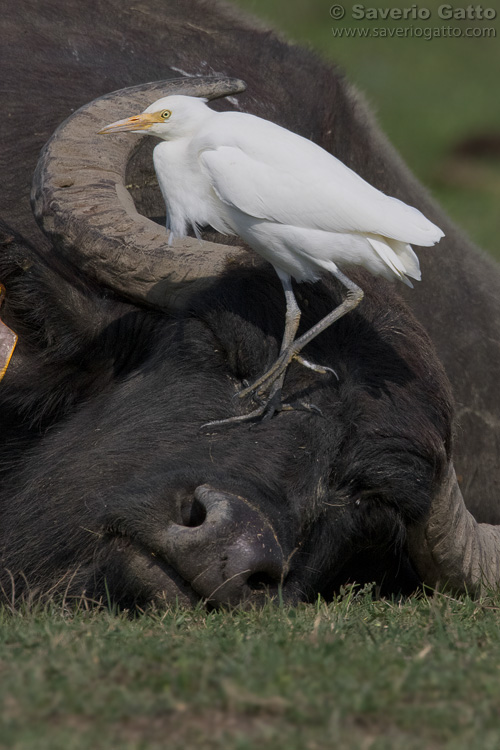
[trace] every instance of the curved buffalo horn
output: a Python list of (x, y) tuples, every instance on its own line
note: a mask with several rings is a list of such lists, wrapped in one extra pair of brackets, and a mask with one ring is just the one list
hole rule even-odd
[(101, 97), (84, 106), (67, 119), (55, 132), (43, 149), (33, 178), (32, 199), (33, 211), (44, 232), (50, 237), (56, 251), (76, 265), (88, 276), (128, 297), (162, 308), (181, 305), (187, 293), (207, 284), (223, 270), (227, 262), (241, 252), (241, 248), (187, 238), (176, 240), (169, 248), (165, 229), (137, 212), (131, 196), (125, 186), (125, 173), (128, 162), (142, 138), (118, 135), (113, 138), (100, 137), (97, 132), (110, 121), (141, 111), (156, 99), (174, 93), (214, 99), (243, 91), (246, 85), (238, 79), (214, 77), (196, 77), (154, 82), (117, 91)]
[(447, 476), (433, 501), (429, 517), (426, 524), (409, 529), (408, 536), (410, 556), (423, 582), (431, 587), (444, 586), (456, 591), (478, 594), (485, 590), (498, 587), (500, 583), (500, 526), (478, 523), (466, 508), (453, 465), (450, 464)]

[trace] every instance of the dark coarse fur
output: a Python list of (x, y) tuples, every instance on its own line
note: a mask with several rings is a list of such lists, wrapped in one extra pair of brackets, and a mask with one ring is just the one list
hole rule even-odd
[[(114, 583), (114, 595), (145, 600), (168, 588), (190, 600), (193, 593), (165, 561), (147, 575), (137, 545), (179, 514), (183, 498), (204, 482), (249, 498), (268, 517), (292, 563), (286, 586), (302, 598), (330, 592), (341, 582), (376, 578), (390, 592), (416, 584), (405, 550), (405, 527), (424, 516), (451, 447), (451, 400), (446, 379), (426, 334), (386, 283), (359, 272), (353, 275), (367, 292), (362, 306), (312, 343), (307, 355), (336, 369), (340, 380), (320, 378), (294, 364), (287, 378), (285, 397), (310, 399), (323, 413), (285, 412), (269, 422), (208, 433), (198, 430), (202, 422), (227, 416), (238, 408), (232, 397), (242, 381), (259, 375), (276, 355), (284, 314), (281, 290), (273, 272), (258, 262), (254, 268), (233, 268), (206, 297), (193, 298), (189, 312), (175, 318), (141, 309), (109, 294), (55, 261), (32, 216), (27, 197), (39, 150), (60, 122), (83, 103), (114, 89), (187, 73), (222, 73), (243, 78), (249, 83), (240, 105), (317, 141), (379, 188), (420, 208), (447, 232), (438, 249), (421, 251), (425, 281), (407, 297), (431, 337), (452, 382), (460, 417), (455, 459), (466, 483), (466, 499), (480, 520), (500, 521), (491, 490), (499, 481), (494, 457), (499, 353), (495, 327), (500, 316), (499, 271), (471, 247), (425, 195), (376, 128), (364, 105), (337, 73), (308, 52), (289, 45), (235, 13), (231, 7), (213, 2), (94, 0), (91, 4), (8, 0), (3, 10), (0, 140), (3, 146), (0, 193), (1, 238), (0, 279), (9, 290), (2, 316), (20, 335), (18, 348), (0, 390), (3, 450), (0, 510), (6, 586), (11, 573), (19, 591), (23, 578), (47, 591), (58, 579), (76, 591), (102, 592), (103, 580)], [(340, 299), (334, 281), (297, 287), (306, 329)]]

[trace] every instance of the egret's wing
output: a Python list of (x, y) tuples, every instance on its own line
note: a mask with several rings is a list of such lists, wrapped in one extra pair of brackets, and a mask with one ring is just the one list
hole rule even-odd
[[(377, 190), (338, 160), (310, 141), (273, 124), (248, 115), (244, 117), (252, 119), (252, 126), (229, 130), (226, 123), (223, 132), (214, 133), (202, 143), (199, 153), (200, 163), (220, 199), (248, 215), (261, 219), (289, 225), (335, 232), (353, 232), (380, 235), (407, 243), (432, 245), (443, 236), (441, 230), (424, 217), (418, 210)], [(222, 142), (232, 145), (217, 145)]]

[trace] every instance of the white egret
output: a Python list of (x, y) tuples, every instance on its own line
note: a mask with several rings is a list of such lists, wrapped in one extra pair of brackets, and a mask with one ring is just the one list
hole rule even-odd
[[(443, 237), (443, 232), (414, 208), (377, 190), (336, 158), (312, 142), (269, 121), (241, 112), (216, 112), (207, 106), (206, 100), (187, 96), (173, 95), (157, 100), (141, 114), (107, 125), (100, 133), (131, 131), (145, 132), (162, 139), (153, 152), (154, 165), (167, 210), (167, 227), (170, 231), (169, 244), (176, 237), (182, 237), (192, 228), (199, 238), (199, 228), (208, 225), (222, 233), (239, 235), (252, 248), (273, 265), (282, 283), (286, 299), (285, 331), (278, 360), (257, 381), (240, 391), (239, 396), (254, 395), (261, 404), (248, 415), (223, 421), (241, 421), (264, 414), (270, 415), (280, 408), (281, 390), (286, 369), (293, 358), (308, 367), (323, 374), (329, 369), (312, 363), (300, 356), (302, 348), (335, 321), (359, 304), (364, 292), (339, 269), (355, 263), (389, 279), (396, 278), (412, 286), (408, 278), (420, 280), (419, 261), (409, 243), (431, 247)], [(317, 281), (322, 271), (329, 271), (348, 289), (345, 300), (299, 338), (295, 338), (300, 319), (300, 310), (294, 296), (290, 278), (300, 281)]]

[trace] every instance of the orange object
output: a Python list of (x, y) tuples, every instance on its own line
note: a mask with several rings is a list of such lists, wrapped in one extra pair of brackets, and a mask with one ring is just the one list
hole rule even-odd
[[(4, 376), (8, 367), (18, 339), (17, 335), (0, 320), (0, 381)], [(5, 297), (6, 293), (4, 285), (0, 283), (0, 307)]]

